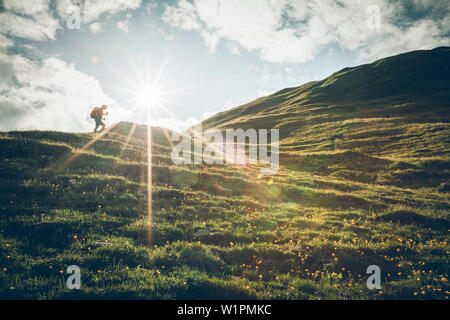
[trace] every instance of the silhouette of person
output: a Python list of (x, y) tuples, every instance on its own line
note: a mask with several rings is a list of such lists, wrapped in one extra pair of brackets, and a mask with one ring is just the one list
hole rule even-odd
[(109, 113), (104, 111), (108, 108), (107, 107), (106, 105), (102, 105), (101, 107), (94, 107), (92, 111), (91, 112), (90, 117), (95, 120), (95, 126), (94, 133), (98, 131), (97, 130), (100, 126), (102, 127), (100, 131), (100, 132), (104, 130), (106, 125), (105, 124), (103, 121), (103, 116), (108, 114)]

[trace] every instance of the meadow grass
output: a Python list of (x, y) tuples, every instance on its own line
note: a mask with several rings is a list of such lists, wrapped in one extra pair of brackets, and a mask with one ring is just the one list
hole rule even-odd
[[(286, 140), (281, 152), (282, 165), (277, 175), (270, 177), (260, 176), (258, 167), (208, 166), (175, 166), (170, 163), (168, 141), (161, 141), (154, 151), (157, 159), (153, 164), (153, 210), (151, 247), (147, 246), (146, 142), (134, 137), (125, 145), (126, 136), (118, 132), (107, 134), (67, 165), (60, 165), (92, 138), (92, 134), (69, 134), (53, 132), (13, 132), (1, 134), (0, 187), (0, 298), (63, 299), (125, 298), (166, 299), (194, 298), (256, 299), (447, 299), (449, 294), (448, 277), (448, 233), (450, 225), (447, 215), (450, 203), (445, 183), (448, 177), (448, 158), (439, 156), (439, 150), (430, 145), (427, 152), (404, 154), (401, 147), (387, 156), (381, 151), (376, 154), (353, 148), (362, 139), (378, 139), (385, 144), (387, 134), (398, 135), (406, 129), (375, 125), (369, 128), (356, 127), (345, 132), (332, 150), (325, 141), (310, 144), (309, 150), (291, 149), (292, 139)], [(70, 291), (65, 285), (67, 266), (77, 264), (82, 269), (82, 290)], [(369, 290), (366, 286), (366, 267), (374, 264), (380, 266), (382, 273), (382, 290)], [(432, 135), (448, 129), (444, 124), (431, 124), (421, 135)]]

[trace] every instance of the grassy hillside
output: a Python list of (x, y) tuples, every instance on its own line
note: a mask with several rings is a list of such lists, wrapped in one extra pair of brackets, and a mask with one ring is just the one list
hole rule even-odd
[[(260, 176), (258, 166), (174, 166), (170, 159), (169, 131), (153, 127), (152, 163), (153, 201), (152, 247), (147, 249), (147, 156), (146, 127), (139, 126), (129, 135), (133, 124), (121, 123), (92, 144), (93, 135), (35, 131), (0, 133), (0, 298), (161, 298), (366, 299), (448, 299), (450, 207), (449, 124), (449, 47), (431, 51), (420, 51), (381, 60), (372, 64), (342, 70), (323, 80), (284, 90), (215, 116), (204, 122), (205, 127), (234, 128), (279, 128), (281, 139), (281, 168), (276, 176)], [(65, 288), (66, 267), (73, 264), (81, 266), (82, 290), (72, 291)], [(381, 266), (382, 290), (367, 290), (366, 267), (373, 264)]]

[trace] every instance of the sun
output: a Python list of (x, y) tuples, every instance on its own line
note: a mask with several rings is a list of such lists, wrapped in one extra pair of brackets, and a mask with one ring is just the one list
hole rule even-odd
[(162, 96), (162, 92), (155, 87), (151, 86), (147, 86), (142, 88), (141, 88), (137, 94), (137, 98), (139, 105), (149, 108), (161, 103)]

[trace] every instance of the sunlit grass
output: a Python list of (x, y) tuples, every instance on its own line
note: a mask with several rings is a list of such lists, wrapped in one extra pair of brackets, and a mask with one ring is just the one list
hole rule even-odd
[[(282, 167), (275, 177), (259, 177), (257, 167), (243, 169), (219, 166), (175, 166), (171, 164), (166, 133), (154, 131), (153, 190), (152, 248), (147, 248), (147, 167), (145, 135), (139, 139), (139, 127), (130, 135), (131, 126), (122, 133), (110, 132), (86, 148), (91, 136), (36, 132), (2, 134), (0, 141), (3, 152), (0, 164), (2, 177), (0, 205), (0, 295), (4, 298), (195, 298), (366, 299), (400, 298), (409, 299), (446, 299), (448, 295), (448, 194), (439, 189), (445, 173), (442, 169), (447, 160), (439, 156), (401, 157), (394, 153), (389, 157), (370, 156), (356, 152), (318, 150), (302, 154), (304, 160), (294, 167)], [(65, 270), (71, 263), (82, 267), (82, 291), (75, 292), (65, 289)], [(378, 264), (382, 271), (382, 291), (366, 289), (366, 266)], [(412, 167), (417, 172), (429, 172), (429, 177), (419, 186), (407, 173)], [(56, 165), (75, 154), (79, 155), (64, 167)]]

